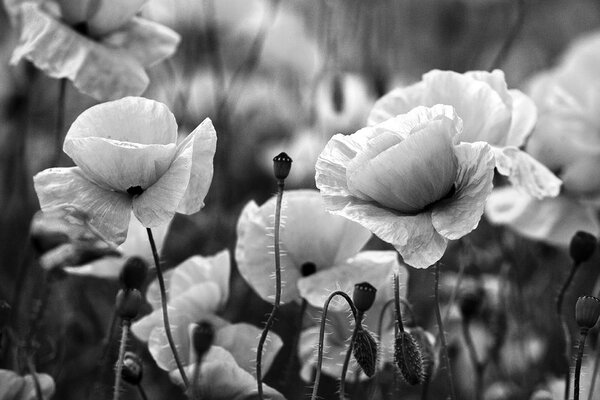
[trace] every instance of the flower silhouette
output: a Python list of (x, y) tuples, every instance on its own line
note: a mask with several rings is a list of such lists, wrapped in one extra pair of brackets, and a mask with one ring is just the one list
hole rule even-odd
[(463, 123), (451, 106), (437, 105), (431, 108), (420, 107), (376, 125), (364, 128), (349, 136), (335, 135), (327, 144), (316, 164), (316, 183), (330, 212), (360, 223), (382, 239), (394, 245), (406, 262), (413, 267), (426, 268), (440, 259), (444, 253), (448, 240), (455, 240), (475, 229), (483, 212), (484, 203), (491, 191), (494, 165), (492, 152), (489, 145), (483, 142), (459, 143)]
[(420, 82), (407, 87), (395, 89), (377, 101), (369, 116), (369, 125), (373, 125), (409, 111), (418, 106), (432, 107), (436, 104), (446, 104), (454, 107), (457, 114), (463, 119), (464, 127), (460, 141), (467, 142), (485, 141), (491, 145), (495, 157), (496, 167), (501, 174), (509, 177), (511, 183), (525, 192), (537, 198), (557, 196), (559, 192), (561, 182), (542, 164), (528, 154), (518, 149), (523, 145), (535, 126), (537, 115), (536, 107), (532, 100), (519, 90), (507, 88), (503, 72), (497, 69), (492, 72), (472, 71), (462, 74), (451, 71), (434, 70), (424, 74)]
[(33, 1), (11, 2), (8, 9), (20, 25), (20, 38), (10, 63), (15, 64), (25, 57), (52, 78), (68, 78), (77, 89), (101, 101), (116, 99), (126, 96), (141, 94), (147, 87), (149, 79), (144, 69), (160, 62), (174, 53), (180, 39), (179, 35), (167, 27), (135, 16), (145, 0), (117, 0), (81, 1), (58, 0), (39, 3)]
[(216, 144), (216, 133), (209, 119), (204, 120), (187, 138), (177, 145), (177, 125), (173, 116), (165, 105), (145, 98), (128, 97), (123, 99), (94, 106), (82, 113), (71, 126), (64, 141), (63, 149), (74, 161), (77, 167), (48, 169), (34, 175), (34, 184), (42, 210), (69, 204), (78, 207), (91, 215), (91, 222), (104, 236), (118, 244), (122, 243), (125, 239), (132, 209), (136, 218), (147, 228), (157, 227), (165, 224), (178, 212), (190, 215), (200, 210), (211, 182), (213, 170), (212, 162)]

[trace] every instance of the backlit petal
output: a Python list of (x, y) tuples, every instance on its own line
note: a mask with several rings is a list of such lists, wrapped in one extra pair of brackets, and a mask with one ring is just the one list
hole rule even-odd
[(42, 171), (34, 176), (34, 185), (42, 210), (47, 210), (57, 206), (73, 205), (88, 213), (91, 217), (90, 223), (109, 240), (119, 244), (125, 240), (131, 212), (131, 201), (129, 196), (101, 188), (88, 180), (78, 167), (71, 168), (53, 168)]
[(533, 100), (519, 90), (512, 89), (508, 91), (512, 98), (512, 117), (510, 130), (506, 139), (504, 145), (509, 146), (514, 146), (519, 147), (523, 145), (529, 135), (533, 130), (537, 121), (538, 115), (537, 108)]
[(104, 0), (99, 2), (99, 6), (88, 20), (88, 26), (91, 35), (99, 37), (117, 29), (126, 24), (140, 9), (147, 0)]
[(427, 89), (426, 83), (421, 81), (409, 86), (397, 88), (388, 93), (376, 101), (368, 117), (368, 125), (371, 126), (381, 123), (389, 119), (408, 112), (417, 106), (424, 105), (424, 94)]
[(207, 118), (179, 145), (180, 148), (191, 142), (193, 146), (192, 166), (189, 183), (177, 211), (184, 214), (192, 214), (198, 212), (204, 205), (203, 201), (210, 187), (213, 175), (213, 159), (216, 149), (216, 144), (217, 140), (216, 133), (211, 120)]
[(456, 190), (453, 196), (434, 205), (432, 212), (432, 222), (437, 232), (448, 239), (455, 240), (465, 235), (476, 228), (483, 213), (485, 202), (492, 189), (492, 184), (494, 172), (494, 161), (493, 154), (489, 145), (482, 142), (475, 143), (462, 143), (455, 148), (456, 155), (458, 160), (458, 174), (456, 182)]

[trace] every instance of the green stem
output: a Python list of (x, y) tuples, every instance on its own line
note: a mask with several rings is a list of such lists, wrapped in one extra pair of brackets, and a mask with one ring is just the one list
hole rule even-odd
[(404, 332), (404, 326), (402, 321), (402, 317), (400, 305), (399, 286), (399, 282), (398, 273), (396, 272), (393, 277), (394, 288), (394, 294), (395, 316), (395, 322), (397, 325), (399, 331)]
[(342, 370), (340, 381), (339, 394), (339, 400), (345, 400), (345, 382), (350, 360), (352, 353), (353, 348), (356, 338), (358, 332), (361, 328), (363, 313), (359, 311), (355, 320), (355, 324), (350, 342), (348, 347), (343, 365)]
[(572, 341), (570, 332), (562, 311), (564, 299), (566, 293), (575, 275), (580, 264), (575, 262), (574, 261), (568, 276), (560, 290), (556, 300), (556, 312), (559, 318), (565, 342), (564, 354), (567, 367), (565, 375), (565, 385), (564, 400), (568, 400), (570, 389), (570, 374), (569, 369), (571, 354)]
[(116, 365), (115, 372), (115, 381), (113, 395), (113, 400), (118, 400), (120, 395), (120, 391), (122, 378), (122, 372), (125, 350), (131, 321), (127, 319), (122, 321), (122, 330), (119, 349), (118, 358)]
[(187, 391), (189, 387), (189, 382), (181, 362), (172, 336), (168, 313), (167, 298), (163, 274), (162, 273), (158, 253), (151, 229), (147, 227), (147, 232), (152, 251), (155, 264), (157, 277), (161, 296), (161, 300), (163, 320), (166, 336), (177, 366)]
[(576, 361), (576, 365), (574, 381), (574, 400), (579, 400), (580, 384), (580, 379), (582, 360), (583, 355), (584, 351), (586, 338), (587, 338), (588, 330), (581, 330), (578, 351)]
[(435, 275), (434, 291), (435, 299), (435, 310), (436, 316), (439, 332), (439, 336), (441, 343), (442, 352), (444, 357), (450, 389), (450, 396), (451, 400), (456, 400), (456, 398), (453, 380), (453, 376), (450, 363), (444, 331), (443, 324), (440, 311), (439, 300), (439, 263), (436, 263), (434, 267)]

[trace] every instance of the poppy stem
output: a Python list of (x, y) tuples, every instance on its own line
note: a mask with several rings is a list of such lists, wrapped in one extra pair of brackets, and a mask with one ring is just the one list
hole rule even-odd
[(574, 262), (568, 276), (563, 285), (556, 299), (556, 312), (559, 318), (565, 342), (565, 348), (564, 353), (567, 369), (565, 376), (565, 385), (564, 400), (568, 400), (570, 389), (570, 370), (569, 368), (571, 356), (572, 341), (570, 332), (562, 311), (563, 307), (564, 297), (575, 275), (580, 263)]
[(343, 365), (342, 370), (340, 381), (339, 394), (339, 400), (345, 400), (345, 381), (348, 368), (353, 348), (358, 332), (362, 325), (363, 314), (362, 312), (358, 312), (355, 318), (355, 324), (350, 342), (348, 347)]
[(579, 400), (580, 384), (580, 380), (582, 361), (585, 346), (585, 342), (587, 337), (588, 331), (587, 329), (582, 329), (580, 335), (578, 351), (576, 360), (576, 364), (574, 380), (574, 400)]
[(54, 137), (55, 142), (54, 145), (54, 151), (52, 161), (52, 166), (57, 166), (60, 160), (62, 152), (62, 147), (61, 143), (63, 139), (64, 124), (65, 116), (66, 94), (67, 78), (63, 78), (59, 80), (59, 91), (57, 105), (57, 110)]
[(35, 364), (33, 361), (33, 357), (34, 356), (30, 355), (27, 358), (27, 364), (30, 375), (31, 374), (34, 385), (37, 400), (44, 400), (41, 388), (37, 374), (35, 366)]
[(117, 362), (115, 366), (115, 381), (113, 395), (113, 400), (118, 400), (120, 395), (120, 391), (122, 378), (122, 371), (125, 351), (129, 330), (131, 322), (129, 319), (124, 319), (122, 322), (122, 327), (120, 343), (118, 358)]
[(263, 400), (262, 375), (262, 358), (263, 348), (268, 335), (268, 333), (273, 324), (280, 306), (282, 286), (281, 279), (280, 250), (280, 231), (281, 209), (284, 187), (284, 179), (278, 179), (278, 189), (275, 213), (274, 236), (275, 268), (276, 287), (275, 298), (272, 310), (265, 325), (258, 343), (257, 349), (256, 374), (258, 393), (259, 399)]
[(191, 394), (191, 400), (200, 400), (201, 398), (200, 389), (199, 385), (200, 375), (201, 359), (197, 359), (192, 379)]
[(335, 296), (341, 296), (346, 300), (349, 305), (351, 309), (355, 319), (357, 318), (357, 311), (354, 305), (352, 300), (345, 292), (341, 291), (336, 291), (331, 293), (325, 302), (321, 318), (319, 337), (318, 346), (318, 353), (317, 360), (316, 373), (311, 396), (311, 400), (316, 400), (317, 398), (318, 388), (320, 380), (323, 357), (323, 353), (325, 328), (326, 321), (328, 308), (331, 301)]
[(395, 314), (395, 321), (397, 325), (399, 331), (404, 332), (404, 326), (402, 320), (401, 310), (400, 305), (399, 286), (399, 282), (398, 273), (396, 272), (393, 277), (394, 300), (395, 310), (394, 308)]
[(434, 267), (435, 277), (434, 287), (435, 303), (435, 311), (438, 327), (439, 332), (439, 336), (441, 343), (441, 347), (445, 362), (450, 389), (450, 394), (451, 400), (456, 400), (453, 378), (448, 352), (441, 315), (439, 301), (439, 263), (436, 263)]
[(169, 320), (167, 306), (167, 298), (163, 274), (162, 273), (158, 253), (151, 229), (147, 227), (147, 232), (156, 268), (156, 272), (161, 296), (161, 301), (163, 318), (163, 322), (167, 339), (183, 381), (187, 390), (189, 387), (189, 382), (179, 357), (172, 335)]

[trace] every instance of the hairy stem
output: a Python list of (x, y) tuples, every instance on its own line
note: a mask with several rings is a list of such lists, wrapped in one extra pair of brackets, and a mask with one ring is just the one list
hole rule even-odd
[(345, 400), (345, 384), (346, 376), (353, 348), (356, 338), (358, 332), (361, 327), (363, 313), (358, 312), (355, 320), (355, 324), (350, 342), (348, 347), (343, 365), (342, 370), (340, 381), (339, 392), (339, 400)]
[(574, 261), (568, 276), (560, 290), (556, 300), (556, 312), (560, 322), (565, 342), (564, 354), (567, 367), (565, 374), (565, 385), (564, 400), (568, 400), (570, 389), (570, 374), (569, 369), (571, 354), (572, 341), (567, 322), (566, 321), (562, 312), (564, 299), (566, 293), (573, 279), (580, 264), (575, 262)]
[(118, 400), (120, 395), (120, 391), (122, 378), (122, 371), (125, 352), (126, 345), (131, 321), (126, 319), (122, 321), (122, 329), (118, 357), (117, 362), (115, 366), (115, 381), (113, 395), (113, 400)]
[(580, 384), (580, 379), (582, 360), (583, 355), (585, 346), (585, 342), (587, 337), (588, 331), (586, 330), (582, 330), (580, 336), (577, 356), (576, 361), (576, 366), (574, 380), (574, 400), (579, 400)]
[(434, 267), (435, 275), (434, 289), (435, 301), (435, 311), (439, 332), (439, 336), (441, 343), (441, 347), (445, 362), (450, 389), (450, 394), (451, 400), (456, 400), (453, 378), (447, 347), (441, 314), (440, 310), (439, 299), (439, 263), (436, 263)]

